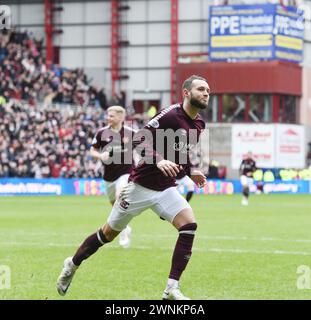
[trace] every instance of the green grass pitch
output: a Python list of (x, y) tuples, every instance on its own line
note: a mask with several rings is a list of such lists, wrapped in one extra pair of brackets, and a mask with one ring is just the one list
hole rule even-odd
[[(75, 277), (66, 297), (60, 297), (57, 293), (55, 284), (65, 258), (72, 255), (83, 240), (105, 222), (110, 210), (110, 206), (106, 197), (0, 197), (0, 265), (8, 265), (11, 270), (11, 289), (0, 289), (0, 299), (90, 299), (133, 300), (160, 299), (167, 280), (172, 252), (177, 236), (175, 229), (168, 223), (161, 220), (152, 212), (148, 210), (132, 220), (132, 246), (128, 249), (121, 248), (116, 241), (102, 248), (93, 256), (82, 264)], [(249, 207), (242, 207), (240, 203), (241, 195), (227, 196), (213, 196), (195, 195), (190, 202), (196, 214), (198, 226), (192, 257), (182, 278), (181, 288), (184, 293), (194, 299), (311, 299), (311, 289), (298, 289), (296, 283), (301, 274), (297, 273), (297, 267), (304, 265), (311, 268), (311, 196), (303, 195), (251, 195)]]

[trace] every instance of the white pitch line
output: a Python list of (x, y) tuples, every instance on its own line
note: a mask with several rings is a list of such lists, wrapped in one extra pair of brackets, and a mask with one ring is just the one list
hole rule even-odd
[[(197, 239), (216, 240), (225, 240), (233, 241), (231, 240), (244, 241), (256, 241), (269, 242), (267, 241), (276, 242), (297, 243), (311, 243), (311, 239), (287, 239), (268, 237), (264, 237), (256, 238), (245, 236), (210, 236), (203, 235), (199, 234), (201, 235), (197, 235)], [(137, 237), (140, 238), (176, 238), (176, 234), (168, 235), (159, 235), (141, 234), (137, 233)]]
[[(206, 253), (209, 252), (226, 253), (249, 254), (262, 254), (285, 255), (297, 255), (310, 256), (311, 252), (297, 251), (273, 250), (262, 250), (264, 251), (256, 250), (249, 250), (238, 248), (205, 248), (207, 249), (193, 247), (193, 251)], [(19, 247), (27, 246), (25, 247), (32, 246), (38, 246), (42, 247), (42, 243), (34, 242), (18, 242), (1, 242), (2, 246), (6, 245), (7, 246), (21, 246)], [(70, 243), (56, 243), (50, 242), (45, 244), (46, 247), (78, 247), (78, 244)], [(153, 250), (156, 248), (152, 246), (139, 246), (133, 245), (129, 248), (141, 250)], [(166, 250), (171, 251), (174, 247), (159, 247), (160, 250)], [(109, 245), (105, 248), (120, 248), (120, 246), (116, 244), (112, 245)]]
[[(211, 236), (205, 235), (199, 234), (201, 235), (197, 235), (197, 239), (209, 240), (242, 241), (250, 241), (267, 242), (271, 241), (272, 242), (298, 243), (311, 243), (311, 239), (286, 239), (270, 237), (269, 236), (256, 238), (257, 237), (239, 236), (229, 236), (223, 235), (217, 236), (219, 235)], [(63, 233), (51, 232), (52, 233), (46, 232), (38, 232), (33, 233), (33, 232), (18, 231), (13, 234), (28, 237), (32, 237), (49, 236), (47, 237), (55, 236), (59, 237)], [(165, 239), (163, 238), (170, 239), (168, 238), (176, 239), (177, 235), (177, 232), (170, 235), (140, 234), (139, 231), (136, 233), (134, 233), (133, 237), (142, 238), (146, 238), (150, 239), (154, 238)], [(88, 236), (81, 233), (75, 232), (77, 233), (70, 233), (71, 236), (75, 236), (79, 237)], [(2, 243), (0, 239), (0, 244)]]
[[(240, 253), (245, 254), (243, 253), (256, 254), (265, 254), (284, 255), (300, 255), (307, 256), (311, 255), (311, 252), (295, 251), (276, 250), (266, 251), (268, 250), (263, 251), (255, 250), (247, 250), (235, 248), (229, 249), (231, 248), (226, 249), (218, 248), (210, 248), (206, 250), (211, 252), (230, 253)], [(201, 249), (197, 249), (197, 251), (202, 251)]]
[[(239, 237), (231, 236), (204, 236), (201, 238), (205, 239), (204, 238), (211, 240), (234, 240), (253, 241), (258, 241), (269, 242), (267, 241), (276, 242), (281, 242), (298, 243), (311, 243), (311, 239), (285, 239), (269, 237), (265, 237), (255, 238), (244, 236)], [(202, 237), (200, 236), (199, 236), (200, 238)]]

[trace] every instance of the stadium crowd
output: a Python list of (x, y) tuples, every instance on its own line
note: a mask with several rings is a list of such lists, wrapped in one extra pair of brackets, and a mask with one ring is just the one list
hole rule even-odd
[(44, 56), (42, 52), (42, 41), (34, 39), (31, 35), (26, 32), (7, 31), (0, 33), (0, 77), (1, 81), (0, 90), (0, 100), (5, 102), (11, 99), (26, 101), (31, 106), (35, 106), (39, 104), (49, 105), (53, 103), (74, 104), (80, 106), (98, 106), (103, 109), (107, 109), (107, 100), (104, 88), (99, 89), (91, 85), (89, 80), (81, 68), (72, 70), (55, 65), (48, 68), (45, 62)]
[(65, 177), (69, 178), (78, 177), (87, 178), (101, 175), (96, 170), (96, 165), (93, 160), (89, 157), (87, 151), (98, 127), (102, 125), (101, 112), (97, 109), (92, 108), (84, 109), (74, 111), (70, 109), (64, 108), (62, 110), (49, 108), (47, 109), (33, 109), (27, 104), (11, 101), (3, 105), (0, 105), (0, 135), (2, 138), (0, 141), (0, 177), (33, 177), (37, 178), (58, 177)]
[[(90, 84), (82, 69), (76, 69), (72, 70), (55, 65), (50, 68), (47, 67), (42, 50), (42, 41), (34, 39), (28, 32), (5, 31), (0, 33), (0, 173), (0, 177), (34, 177), (38, 178), (53, 177), (90, 177), (99, 176), (94, 163), (87, 155), (87, 150), (96, 131), (103, 123), (104, 113), (108, 106), (104, 88), (99, 90)], [(65, 108), (64, 105), (76, 105), (74, 109)], [(59, 107), (55, 107), (58, 103)]]

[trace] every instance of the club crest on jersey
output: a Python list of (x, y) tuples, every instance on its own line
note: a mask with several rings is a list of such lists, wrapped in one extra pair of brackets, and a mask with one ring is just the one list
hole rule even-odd
[(129, 203), (127, 201), (123, 200), (120, 202), (120, 207), (124, 209), (125, 210), (129, 207)]
[(153, 119), (149, 121), (148, 124), (150, 126), (154, 128), (158, 128), (159, 127), (159, 123), (158, 120), (154, 119)]

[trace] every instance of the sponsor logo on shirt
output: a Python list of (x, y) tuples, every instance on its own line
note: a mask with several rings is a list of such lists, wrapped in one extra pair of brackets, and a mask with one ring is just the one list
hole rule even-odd
[(154, 128), (158, 128), (159, 127), (159, 123), (158, 120), (154, 119), (153, 119), (149, 121), (148, 124), (150, 126)]

